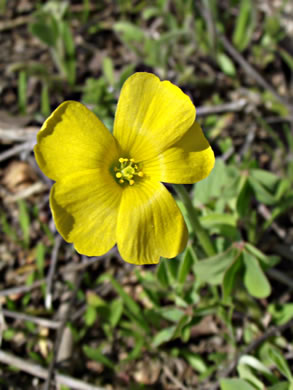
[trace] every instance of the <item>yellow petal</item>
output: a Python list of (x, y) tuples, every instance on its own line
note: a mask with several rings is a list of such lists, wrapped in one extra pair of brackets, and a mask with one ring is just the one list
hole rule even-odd
[(155, 156), (176, 142), (183, 136), (193, 123), (195, 118), (195, 108), (188, 96), (182, 92), (179, 88), (168, 81), (161, 82), (158, 77), (152, 74), (141, 72), (143, 73), (136, 73), (127, 79), (122, 88), (117, 108), (114, 125), (114, 136), (118, 141), (125, 155), (130, 156), (137, 161), (147, 160)]
[(197, 182), (208, 176), (214, 165), (215, 160), (213, 151), (210, 146), (203, 133), (201, 128), (197, 122), (194, 123), (187, 133), (183, 136), (181, 140), (165, 151), (153, 159), (143, 163), (143, 171), (145, 175), (149, 176), (152, 180), (156, 180), (168, 183), (180, 184), (189, 184)]
[(40, 168), (51, 179), (56, 180), (74, 172), (89, 169), (93, 169), (97, 168), (106, 160), (117, 158), (116, 144), (113, 136), (96, 116), (82, 104), (74, 101), (66, 101), (57, 108), (45, 122), (37, 136), (37, 144), (34, 149), (36, 159)]
[(73, 242), (75, 248), (79, 253), (90, 256), (102, 255), (112, 248), (116, 241), (116, 234), (115, 232), (117, 221), (118, 210), (121, 197), (122, 189), (107, 170), (94, 169), (75, 173), (57, 181), (52, 188), (50, 198), (50, 204), (57, 229), (64, 239), (69, 242)]
[(170, 258), (174, 257), (183, 250), (187, 242), (188, 235), (185, 223), (182, 215), (176, 203), (166, 188), (161, 183), (143, 180), (139, 183), (136, 183), (132, 186), (125, 187), (122, 197), (119, 211), (117, 229), (116, 233), (119, 252), (124, 260), (130, 263), (139, 264), (151, 264), (158, 263), (160, 256)]

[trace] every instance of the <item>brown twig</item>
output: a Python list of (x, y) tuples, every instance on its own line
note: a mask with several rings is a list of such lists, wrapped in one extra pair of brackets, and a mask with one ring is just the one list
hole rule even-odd
[[(257, 208), (258, 213), (267, 221), (267, 220), (271, 220), (272, 214), (270, 210), (263, 204), (260, 204)], [(280, 239), (281, 238), (283, 241), (286, 237), (286, 231), (280, 227), (279, 226), (276, 222), (272, 222), (271, 225), (272, 231), (273, 229)]]
[(7, 128), (0, 127), (0, 137), (1, 141), (10, 142), (17, 141), (15, 142), (26, 141), (30, 141), (36, 138), (37, 131), (40, 129), (33, 127), (14, 128), (6, 127)]
[(254, 125), (250, 127), (250, 128), (248, 131), (244, 141), (243, 145), (238, 153), (238, 154), (241, 158), (246, 155), (246, 154), (250, 149), (253, 142), (255, 138), (256, 134), (257, 127)]
[[(39, 378), (46, 379), (48, 378), (48, 370), (44, 368), (39, 365), (29, 362), (13, 355), (0, 350), (0, 362), (17, 368), (20, 370)], [(103, 388), (94, 386), (87, 383), (68, 376), (56, 373), (55, 377), (57, 385), (62, 385), (67, 386), (73, 390), (106, 390)]]
[(30, 285), (24, 285), (7, 289), (0, 291), (0, 296), (9, 296), (13, 295), (22, 294), (30, 291), (34, 289), (39, 287), (47, 281), (44, 279), (40, 279), (42, 280), (39, 280)]
[(176, 387), (177, 389), (184, 390), (191, 390), (191, 389), (183, 385), (175, 376), (166, 364), (165, 366), (164, 364), (163, 369), (163, 370), (166, 376), (167, 377), (171, 380)]
[(87, 258), (82, 262), (78, 264), (73, 264), (65, 266), (60, 268), (60, 270), (62, 274), (67, 273), (79, 271), (83, 270), (88, 267), (96, 263), (108, 258), (113, 255), (118, 256), (119, 256), (116, 246), (111, 249), (105, 255), (93, 257), (91, 258)]
[(47, 278), (46, 289), (45, 305), (48, 310), (50, 310), (52, 306), (52, 286), (55, 273), (58, 255), (59, 249), (61, 245), (62, 239), (63, 238), (59, 235), (55, 236), (55, 241), (51, 256), (51, 259), (50, 266)]
[(25, 199), (35, 194), (41, 193), (48, 189), (48, 188), (42, 181), (38, 181), (33, 184), (26, 188), (25, 188), (17, 193), (12, 195), (11, 194), (7, 194), (6, 199), (8, 203), (12, 203), (17, 201), (21, 199)]
[[(71, 330), (69, 326), (65, 326), (60, 341), (59, 346), (57, 351), (56, 349), (56, 364), (61, 363), (59, 362), (67, 361), (71, 358), (73, 350), (73, 335)], [(77, 294), (71, 291), (66, 291), (62, 296), (61, 300), (61, 304), (58, 309), (58, 318), (65, 318), (69, 319), (69, 315), (73, 304), (71, 294)], [(64, 274), (64, 281), (73, 286), (81, 284), (78, 275), (82, 275), (84, 273), (80, 273), (76, 272), (74, 273)], [(70, 315), (70, 319), (72, 319), (72, 315)], [(84, 255), (83, 258), (84, 261)]]
[(32, 19), (30, 15), (28, 16), (21, 16), (11, 20), (5, 20), (0, 22), (0, 31), (3, 31), (13, 29), (16, 27), (18, 27), (24, 25), (28, 25), (29, 23)]
[(205, 116), (215, 114), (219, 114), (227, 112), (235, 112), (243, 110), (246, 106), (247, 106), (248, 102), (246, 99), (242, 98), (237, 101), (233, 102), (216, 105), (215, 106), (197, 107), (196, 111), (197, 117)]
[(34, 146), (36, 141), (34, 140), (26, 142), (16, 145), (15, 146), (0, 154), (0, 162), (4, 161), (15, 155), (19, 154), (21, 152), (26, 151), (30, 151), (32, 150)]
[(6, 317), (12, 318), (20, 320), (29, 321), (43, 327), (53, 329), (58, 329), (60, 325), (61, 321), (56, 321), (34, 316), (23, 313), (11, 311), (11, 310), (4, 309), (0, 309), (0, 315), (1, 313)]
[(49, 368), (48, 373), (47, 379), (44, 388), (44, 390), (50, 390), (51, 383), (53, 379), (55, 367), (56, 361), (57, 363), (58, 354), (63, 335), (66, 328), (67, 322), (70, 316), (73, 305), (80, 285), (83, 275), (83, 273), (79, 273), (77, 279), (74, 291), (72, 293), (70, 301), (67, 306), (67, 310), (63, 317), (61, 321), (60, 327), (58, 329), (56, 337), (54, 344), (52, 360), (51, 360)]

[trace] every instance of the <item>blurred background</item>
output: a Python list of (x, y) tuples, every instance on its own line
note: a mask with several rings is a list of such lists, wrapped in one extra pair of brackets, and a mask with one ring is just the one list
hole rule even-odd
[[(292, 364), (293, 360), (292, 328), (293, 324), (293, 245), (292, 210), (293, 198), (293, 0), (124, 0), (110, 1), (78, 0), (74, 1), (0, 0), (0, 321), (0, 389), (46, 389), (109, 390), (114, 389), (201, 390), (293, 390)], [(52, 184), (38, 169), (32, 152), (37, 132), (48, 115), (62, 102), (69, 99), (80, 101), (94, 111), (111, 131), (116, 105), (123, 82), (136, 71), (151, 72), (174, 83), (190, 96), (197, 108), (197, 117), (217, 157), (215, 168), (207, 179), (187, 188), (201, 224), (213, 241), (214, 255), (206, 253), (197, 240), (183, 204), (177, 201), (186, 218), (190, 235), (188, 247), (177, 259), (163, 259), (158, 266), (135, 267), (122, 261), (115, 248), (102, 258), (88, 258), (77, 254), (72, 246), (64, 242), (56, 231), (49, 208), (49, 191)]]

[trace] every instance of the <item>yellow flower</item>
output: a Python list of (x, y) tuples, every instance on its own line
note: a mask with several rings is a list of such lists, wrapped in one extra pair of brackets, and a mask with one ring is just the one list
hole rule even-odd
[(73, 243), (77, 251), (88, 256), (103, 255), (117, 243), (119, 252), (125, 261), (136, 264), (149, 264), (158, 263), (160, 256), (172, 258), (182, 251), (186, 245), (188, 236), (186, 226), (182, 215), (170, 193), (161, 182), (172, 183), (193, 183), (203, 179), (209, 174), (214, 164), (214, 154), (195, 119), (195, 108), (189, 97), (176, 86), (168, 81), (161, 82), (156, 76), (146, 73), (135, 73), (123, 84), (115, 118), (113, 136), (93, 113), (80, 103), (72, 101), (66, 101), (57, 108), (45, 122), (37, 136), (37, 144), (34, 150), (39, 167), (50, 178), (56, 182), (51, 189), (50, 205), (58, 231), (67, 242)]

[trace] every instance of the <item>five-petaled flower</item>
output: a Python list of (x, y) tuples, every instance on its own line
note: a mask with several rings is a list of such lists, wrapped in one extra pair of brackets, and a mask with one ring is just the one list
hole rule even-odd
[(182, 251), (186, 245), (188, 236), (187, 229), (182, 215), (174, 199), (162, 183), (194, 183), (205, 178), (214, 166), (214, 154), (195, 119), (195, 108), (189, 97), (176, 86), (168, 81), (161, 82), (156, 76), (148, 73), (135, 73), (123, 85), (116, 112), (113, 135), (93, 113), (80, 103), (72, 101), (66, 101), (57, 108), (45, 122), (37, 136), (37, 144), (34, 149), (37, 162), (42, 171), (50, 178), (56, 182), (51, 189), (50, 205), (57, 229), (64, 239), (73, 244), (79, 253), (89, 256), (103, 255), (117, 243), (122, 258), (129, 263), (140, 264), (149, 264), (158, 263), (160, 256), (172, 258)]

